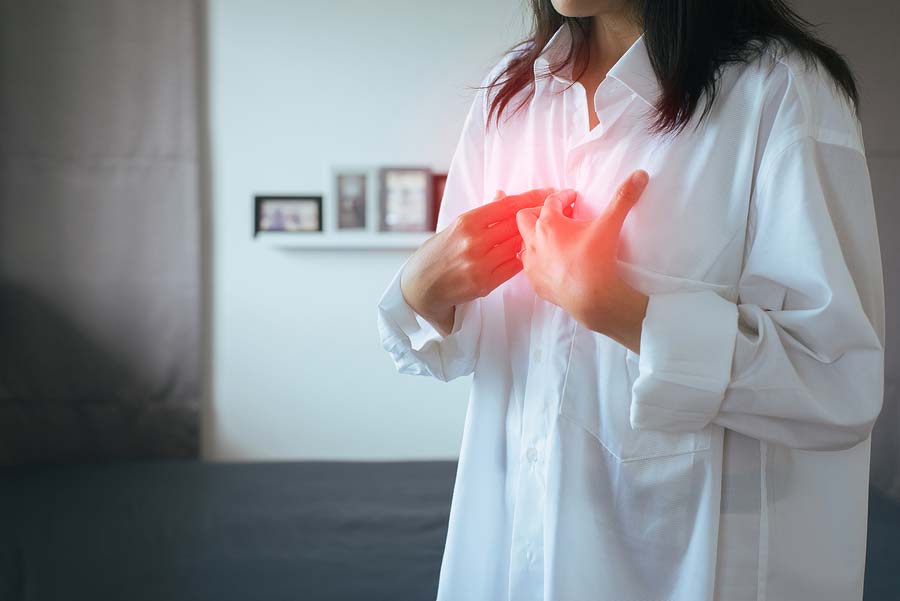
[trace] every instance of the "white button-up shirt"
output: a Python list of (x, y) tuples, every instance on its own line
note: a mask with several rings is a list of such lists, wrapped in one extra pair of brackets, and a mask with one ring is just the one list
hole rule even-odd
[[(851, 601), (861, 599), (865, 554), (870, 431), (882, 404), (884, 323), (882, 272), (871, 191), (859, 121), (822, 70), (810, 69), (794, 54), (768, 52), (758, 61), (725, 68), (717, 101), (707, 120), (675, 136), (658, 136), (647, 129), (659, 88), (641, 36), (609, 72), (592, 98), (600, 124), (590, 131), (585, 89), (562, 74), (537, 79), (534, 96), (518, 114), (485, 131), (488, 95), (479, 93), (469, 114), (449, 172), (438, 227), (443, 228), (459, 214), (492, 199), (497, 189), (511, 193), (546, 187), (577, 189), (576, 219), (598, 215), (627, 174), (640, 167), (650, 174), (650, 183), (625, 222), (617, 258), (622, 278), (650, 297), (637, 355), (607, 337), (583, 327), (562, 309), (537, 297), (522, 272), (485, 297), (457, 307), (453, 331), (445, 338), (407, 306), (396, 277), (379, 303), (380, 338), (401, 372), (447, 379), (474, 373), (438, 591), (440, 601)], [(534, 68), (542, 74), (569, 45), (565, 27), (550, 41)]]

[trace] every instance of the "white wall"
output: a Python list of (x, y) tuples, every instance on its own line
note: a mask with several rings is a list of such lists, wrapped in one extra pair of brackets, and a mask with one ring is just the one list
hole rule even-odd
[(379, 296), (408, 253), (393, 251), (287, 251), (262, 247), (251, 238), (253, 193), (327, 193), (326, 170), (330, 164), (423, 164), (446, 170), (472, 93), (466, 86), (476, 85), (504, 50), (524, 33), (521, 0), (319, 0), (211, 0), (209, 9), (210, 105), (212, 165), (212, 383), (204, 420), (204, 455), (216, 459), (395, 459), (456, 457), (460, 444), (469, 380), (450, 383), (399, 375), (378, 343), (374, 310)]

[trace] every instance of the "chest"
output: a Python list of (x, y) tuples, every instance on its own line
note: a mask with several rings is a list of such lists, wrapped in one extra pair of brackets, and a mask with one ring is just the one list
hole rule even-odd
[(574, 218), (591, 219), (602, 211), (631, 171), (642, 168), (650, 174), (650, 183), (623, 225), (618, 252), (619, 260), (643, 272), (676, 279), (695, 280), (718, 285), (734, 285), (739, 274), (748, 210), (754, 182), (756, 141), (747, 119), (714, 114), (697, 129), (687, 129), (676, 135), (660, 135), (649, 130), (651, 106), (621, 85), (598, 97), (597, 125), (592, 128), (584, 88), (575, 85), (559, 95), (541, 94), (524, 110), (487, 138), (484, 190), (488, 195), (497, 188), (510, 193), (540, 187), (571, 188), (579, 192)]

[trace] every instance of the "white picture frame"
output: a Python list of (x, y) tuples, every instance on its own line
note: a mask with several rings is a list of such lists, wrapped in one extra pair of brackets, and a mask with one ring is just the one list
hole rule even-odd
[[(331, 167), (328, 171), (329, 192), (325, 200), (327, 208), (328, 222), (326, 230), (342, 236), (376, 232), (375, 221), (377, 217), (376, 210), (376, 205), (378, 190), (378, 167), (369, 165), (337, 165)], [(347, 199), (348, 193), (346, 184), (356, 178), (364, 179), (359, 191), (362, 195), (362, 225), (354, 227), (348, 223)]]

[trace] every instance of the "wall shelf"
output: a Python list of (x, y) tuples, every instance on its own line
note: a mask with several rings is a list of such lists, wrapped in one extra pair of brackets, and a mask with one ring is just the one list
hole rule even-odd
[(358, 249), (385, 250), (415, 250), (435, 232), (358, 232), (262, 232), (256, 235), (256, 240), (266, 246), (275, 248), (290, 249), (314, 249), (327, 250)]

